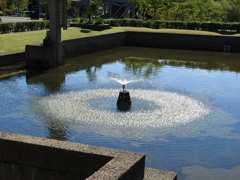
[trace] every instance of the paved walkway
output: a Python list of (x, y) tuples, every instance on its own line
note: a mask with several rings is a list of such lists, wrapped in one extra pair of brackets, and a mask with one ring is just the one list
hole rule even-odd
[(32, 21), (30, 17), (26, 17), (22, 18), (23, 17), (19, 18), (21, 17), (10, 17), (0, 16), (0, 17), (3, 23), (4, 22), (19, 22), (28, 21)]

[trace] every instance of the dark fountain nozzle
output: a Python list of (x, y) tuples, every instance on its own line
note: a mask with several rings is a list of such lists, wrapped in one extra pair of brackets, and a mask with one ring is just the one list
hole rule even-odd
[(127, 91), (125, 91), (125, 85), (123, 85), (123, 91), (120, 91), (119, 94), (118, 98), (117, 105), (118, 110), (123, 111), (127, 111), (131, 109), (131, 104), (130, 93)]

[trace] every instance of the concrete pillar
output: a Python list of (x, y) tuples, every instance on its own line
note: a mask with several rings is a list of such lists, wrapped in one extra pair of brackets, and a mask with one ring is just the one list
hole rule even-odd
[(50, 68), (55, 67), (61, 65), (65, 63), (65, 50), (61, 40), (61, 27), (63, 27), (63, 29), (67, 29), (67, 0), (49, 0), (48, 2), (49, 20), (49, 29), (50, 29), (47, 33), (46, 37), (43, 42), (43, 45), (35, 46), (37, 45), (27, 45), (26, 48), (26, 58), (27, 62), (26, 63), (29, 68), (33, 67), (36, 68)]
[(131, 14), (132, 12), (131, 17), (133, 20), (135, 17), (135, 7), (132, 5), (131, 11), (132, 9)]
[(106, 14), (107, 4), (108, 3), (104, 2), (104, 20), (106, 18)]
[(50, 16), (49, 27), (49, 41), (53, 48), (53, 56), (51, 56), (55, 59), (53, 61), (54, 66), (62, 64), (64, 64), (65, 59), (63, 59), (62, 55), (63, 47), (62, 49), (61, 34), (60, 15), (60, 1), (62, 0), (50, 0), (49, 2), (48, 0), (49, 18)]
[(84, 12), (86, 15), (89, 10), (89, 0), (85, 0), (85, 5), (84, 3), (85, 6), (85, 10)]
[(39, 0), (39, 17), (43, 17), (43, 11), (42, 0)]
[(109, 2), (109, 18), (112, 18), (112, 2)]

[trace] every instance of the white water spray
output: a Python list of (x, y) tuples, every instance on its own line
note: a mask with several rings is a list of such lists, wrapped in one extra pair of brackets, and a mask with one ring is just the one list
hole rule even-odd
[(120, 79), (114, 78), (110, 78), (110, 79), (115, 81), (123, 85), (126, 85), (132, 82), (136, 82), (140, 80), (134, 80)]
[(150, 90), (132, 89), (130, 90), (132, 94), (132, 98), (139, 99), (154, 103), (159, 107), (151, 111), (143, 111), (120, 113), (119, 112), (106, 109), (105, 110), (94, 107), (88, 102), (94, 99), (101, 100), (101, 103), (104, 102), (104, 98), (115, 98), (119, 90), (115, 89), (95, 89), (93, 90), (88, 90), (72, 92), (63, 94), (51, 95), (40, 100), (40, 104), (44, 110), (44, 112), (58, 119), (84, 123), (85, 124), (96, 124), (131, 127), (143, 127), (141, 128), (151, 127), (158, 128), (175, 126), (188, 123), (196, 120), (204, 116), (210, 112), (202, 103), (192, 98), (175, 93)]

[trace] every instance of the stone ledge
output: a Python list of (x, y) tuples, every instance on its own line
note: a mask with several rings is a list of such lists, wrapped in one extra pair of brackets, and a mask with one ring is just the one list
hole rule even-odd
[(175, 172), (160, 170), (148, 168), (145, 168), (145, 173), (144, 180), (177, 180), (177, 174)]

